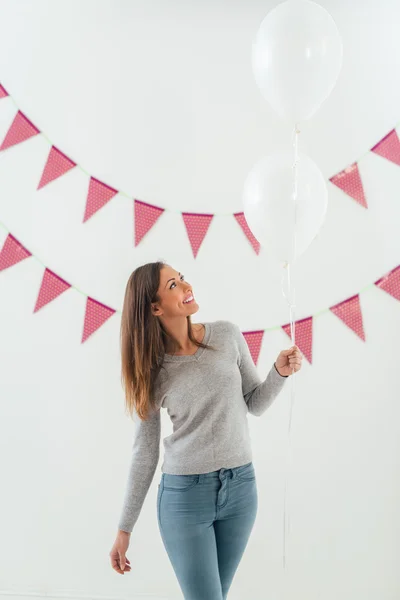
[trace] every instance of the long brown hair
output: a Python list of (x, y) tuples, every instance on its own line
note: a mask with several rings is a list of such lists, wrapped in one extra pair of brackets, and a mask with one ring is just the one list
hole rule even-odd
[[(126, 286), (122, 313), (120, 334), (121, 354), (121, 379), (125, 393), (125, 409), (132, 417), (134, 409), (141, 420), (148, 420), (150, 409), (155, 408), (152, 397), (154, 383), (161, 369), (165, 354), (166, 342), (171, 346), (175, 347), (175, 340), (167, 333), (158, 317), (153, 314), (151, 304), (160, 301), (158, 293), (160, 282), (160, 271), (167, 264), (163, 261), (156, 261), (139, 266), (131, 273)], [(189, 314), (188, 319), (188, 336), (191, 342), (199, 347), (213, 349), (213, 347), (196, 340), (193, 334), (191, 319)]]

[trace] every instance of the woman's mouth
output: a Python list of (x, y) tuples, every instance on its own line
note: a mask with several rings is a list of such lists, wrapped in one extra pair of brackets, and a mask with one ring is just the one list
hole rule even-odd
[(192, 295), (188, 297), (188, 299), (183, 301), (183, 303), (188, 304), (192, 303), (193, 301), (194, 303), (194, 298)]

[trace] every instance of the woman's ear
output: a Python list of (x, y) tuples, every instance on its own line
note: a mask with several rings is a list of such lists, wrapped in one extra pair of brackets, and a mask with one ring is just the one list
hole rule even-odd
[(160, 309), (157, 304), (158, 303), (151, 303), (151, 306), (152, 314), (156, 316), (160, 313)]

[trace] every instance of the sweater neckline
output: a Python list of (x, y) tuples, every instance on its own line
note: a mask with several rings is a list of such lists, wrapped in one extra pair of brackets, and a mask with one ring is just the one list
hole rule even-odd
[[(199, 360), (201, 356), (206, 348), (201, 347), (199, 346), (194, 354), (186, 355), (176, 355), (164, 354), (164, 362), (186, 362), (195, 360)], [(203, 324), (205, 329), (205, 333), (203, 339), (201, 343), (208, 344), (210, 338), (211, 330), (211, 323), (205, 322)]]

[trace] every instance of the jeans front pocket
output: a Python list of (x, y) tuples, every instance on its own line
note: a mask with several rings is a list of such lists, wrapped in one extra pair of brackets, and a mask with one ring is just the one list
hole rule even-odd
[(199, 481), (199, 474), (187, 475), (178, 475), (163, 473), (163, 486), (164, 490), (177, 491), (186, 491), (194, 487)]
[(237, 468), (236, 472), (237, 478), (243, 481), (252, 481), (256, 478), (254, 466), (252, 462)]

